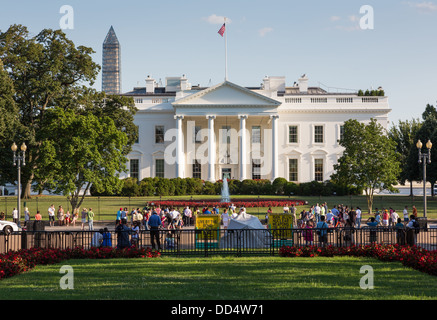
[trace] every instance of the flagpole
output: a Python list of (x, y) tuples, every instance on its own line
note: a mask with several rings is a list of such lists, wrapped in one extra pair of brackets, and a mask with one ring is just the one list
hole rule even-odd
[[(225, 81), (229, 80), (228, 79), (227, 70), (227, 31), (226, 29), (224, 33), (225, 41)], [(226, 25), (226, 17), (224, 17), (224, 22)]]

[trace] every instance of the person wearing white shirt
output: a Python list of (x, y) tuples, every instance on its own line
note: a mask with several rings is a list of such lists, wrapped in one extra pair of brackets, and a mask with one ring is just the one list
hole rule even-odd
[(224, 228), (225, 229), (227, 229), (229, 222), (229, 215), (227, 209), (224, 209), (222, 214), (221, 215), (222, 220)]
[(184, 209), (183, 215), (184, 225), (190, 225), (191, 218), (192, 216), (192, 212), (188, 206)]
[(171, 212), (172, 220), (172, 224), (173, 226), (180, 227), (180, 212), (175, 209)]
[(103, 229), (100, 229), (99, 232), (95, 232), (92, 238), (91, 245), (93, 247), (100, 247), (103, 241)]
[(54, 226), (55, 220), (55, 208), (53, 204), (48, 208), (49, 222), (50, 226)]
[(404, 221), (404, 222), (408, 222), (409, 221), (408, 216), (408, 208), (406, 205), (403, 211)]
[(357, 228), (360, 228), (361, 226), (361, 212), (362, 214), (360, 207), (357, 207), (356, 212), (355, 210), (356, 214), (356, 222)]
[(396, 211), (395, 209), (394, 209), (391, 215), (391, 217), (392, 225), (395, 226), (399, 217), (399, 216)]
[(15, 208), (14, 208), (12, 213), (13, 221), (14, 223), (18, 224), (18, 210)]

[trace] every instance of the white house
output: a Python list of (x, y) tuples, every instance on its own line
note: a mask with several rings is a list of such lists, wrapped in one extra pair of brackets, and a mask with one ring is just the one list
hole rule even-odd
[(145, 87), (135, 88), (124, 95), (133, 97), (138, 111), (134, 120), (139, 129), (139, 138), (128, 157), (128, 176), (135, 177), (140, 180), (146, 177), (196, 177), (205, 180), (214, 181), (226, 177), (236, 179), (266, 179), (273, 180), (278, 176), (294, 182), (327, 181), (333, 172), (333, 167), (343, 151), (338, 142), (342, 133), (343, 123), (350, 118), (365, 122), (374, 117), (386, 129), (388, 125), (388, 115), (390, 110), (387, 96), (363, 96), (356, 93), (330, 93), (318, 87), (308, 87), (308, 77), (304, 75), (292, 86), (286, 86), (285, 77), (265, 77), (261, 86), (247, 88), (228, 81), (209, 87), (192, 86), (185, 76), (166, 78), (165, 86), (158, 86), (154, 78), (147, 77)]

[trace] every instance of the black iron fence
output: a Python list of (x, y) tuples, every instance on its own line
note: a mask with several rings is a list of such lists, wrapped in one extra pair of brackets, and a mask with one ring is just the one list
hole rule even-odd
[[(200, 256), (223, 255), (233, 255), (237, 256), (250, 255), (277, 255), (282, 246), (325, 246), (329, 245), (336, 246), (367, 245), (374, 243), (387, 244), (416, 245), (432, 251), (437, 249), (437, 229), (425, 227), (419, 230), (409, 229), (398, 230), (390, 227), (364, 227), (359, 229), (349, 228), (334, 228), (326, 230), (308, 229), (219, 229), (198, 230), (194, 229), (170, 230), (159, 230), (159, 245), (155, 240), (155, 248), (160, 250), (163, 255), (195, 255)], [(30, 248), (73, 248), (77, 247), (90, 248), (94, 246), (103, 246), (116, 247), (120, 245), (121, 233), (114, 231), (110, 231), (103, 235), (103, 242), (98, 240), (97, 231), (21, 231), (8, 234), (0, 234), (0, 253)], [(152, 248), (151, 232), (147, 230), (141, 230), (137, 237), (132, 234), (127, 234), (128, 244), (140, 247)]]

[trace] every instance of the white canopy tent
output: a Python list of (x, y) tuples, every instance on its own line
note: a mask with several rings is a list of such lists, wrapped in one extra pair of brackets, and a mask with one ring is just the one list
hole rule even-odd
[[(245, 212), (241, 212), (236, 218), (230, 220), (227, 230), (224, 235), (220, 240), (220, 248), (235, 248), (239, 247), (248, 248), (265, 248), (270, 246), (271, 242), (271, 233), (263, 226), (258, 218)], [(245, 232), (244, 230), (250, 230), (249, 232)]]

